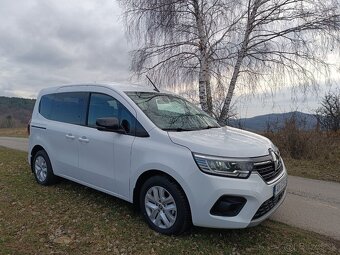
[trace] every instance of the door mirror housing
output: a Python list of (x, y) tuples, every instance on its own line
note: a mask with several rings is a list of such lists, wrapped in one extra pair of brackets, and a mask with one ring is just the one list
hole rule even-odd
[(105, 118), (100, 118), (96, 119), (97, 130), (104, 131), (114, 132), (118, 133), (125, 134), (126, 132), (121, 126), (119, 122), (118, 118), (112, 117), (109, 117)]

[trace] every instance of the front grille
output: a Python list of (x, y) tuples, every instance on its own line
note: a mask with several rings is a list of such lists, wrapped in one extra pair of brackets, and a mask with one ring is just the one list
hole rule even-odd
[(268, 212), (275, 207), (282, 198), (285, 190), (282, 191), (282, 192), (275, 197), (274, 196), (264, 202), (257, 211), (253, 218), (251, 219), (253, 220), (257, 219), (261, 217), (267, 213)]
[(269, 182), (274, 179), (282, 172), (283, 168), (282, 160), (281, 159), (278, 161), (278, 165), (276, 169), (275, 168), (274, 162), (272, 161), (256, 162), (254, 165), (254, 170), (257, 171), (266, 182)]

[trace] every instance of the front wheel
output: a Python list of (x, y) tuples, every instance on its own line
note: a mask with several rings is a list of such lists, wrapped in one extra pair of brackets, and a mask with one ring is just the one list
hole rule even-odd
[(140, 207), (143, 215), (150, 227), (154, 230), (162, 234), (173, 235), (181, 234), (189, 228), (191, 221), (191, 217), (189, 205), (185, 195), (177, 183), (176, 183), (169, 178), (162, 176), (154, 176), (147, 180), (142, 187), (140, 195)]

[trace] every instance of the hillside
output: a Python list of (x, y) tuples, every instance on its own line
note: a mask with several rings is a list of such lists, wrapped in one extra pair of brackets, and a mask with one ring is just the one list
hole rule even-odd
[(11, 97), (4, 97), (0, 96), (0, 128), (4, 128), (21, 127), (26, 126), (31, 116), (32, 111), (35, 103), (35, 99), (30, 99)]
[(311, 114), (296, 111), (294, 112), (283, 113), (275, 114), (270, 114), (258, 116), (250, 118), (243, 118), (236, 120), (230, 120), (228, 125), (232, 126), (252, 131), (260, 131), (260, 132), (268, 130), (276, 131), (283, 127), (286, 120), (288, 120), (294, 116), (297, 121), (297, 126), (302, 129), (309, 130), (315, 128), (317, 121), (315, 117)]

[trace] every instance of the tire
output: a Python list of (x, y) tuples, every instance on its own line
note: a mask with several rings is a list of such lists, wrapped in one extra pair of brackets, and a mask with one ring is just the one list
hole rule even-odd
[(178, 235), (188, 230), (191, 225), (191, 217), (190, 208), (185, 194), (176, 182), (164, 176), (155, 176), (148, 179), (142, 186), (139, 199), (141, 211), (150, 228), (162, 234), (169, 235)]
[(54, 175), (50, 160), (47, 154), (44, 150), (39, 150), (35, 155), (32, 164), (32, 168), (34, 176), (38, 184), (45, 186), (51, 185), (57, 182), (57, 177)]

